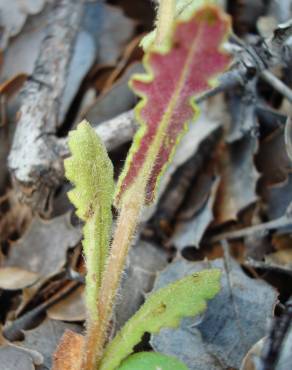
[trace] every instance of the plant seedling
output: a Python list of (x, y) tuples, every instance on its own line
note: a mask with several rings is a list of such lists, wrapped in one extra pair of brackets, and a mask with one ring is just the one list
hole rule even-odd
[[(113, 169), (105, 149), (101, 141), (87, 122), (82, 122), (69, 136), (69, 145), (72, 156), (65, 160), (66, 177), (76, 186), (69, 194), (70, 199), (77, 209), (77, 214), (84, 222), (84, 235), (83, 244), (87, 270), (86, 281), (86, 302), (88, 314), (86, 326), (86, 335), (82, 341), (80, 363), (74, 362), (72, 369), (92, 370), (171, 369), (186, 369), (185, 365), (174, 359), (165, 355), (154, 353), (143, 353), (131, 355), (133, 348), (140, 340), (144, 332), (156, 333), (163, 327), (176, 328), (183, 317), (193, 316), (203, 312), (206, 307), (206, 301), (214, 297), (220, 289), (220, 270), (206, 270), (179, 280), (151, 294), (144, 304), (116, 335), (113, 340), (107, 343), (111, 317), (127, 254), (143, 208), (154, 201), (161, 177), (174, 154), (176, 146), (190, 124), (200, 112), (193, 99), (206, 91), (216, 76), (226, 69), (230, 61), (229, 56), (220, 50), (223, 41), (227, 36), (230, 28), (229, 19), (220, 9), (212, 5), (205, 5), (196, 11), (191, 11), (181, 20), (174, 20), (174, 1), (160, 0), (156, 39), (147, 49), (143, 61), (146, 73), (133, 76), (130, 85), (134, 91), (141, 99), (136, 108), (136, 117), (141, 126), (135, 136), (114, 194)], [(112, 224), (111, 207), (113, 202), (119, 213), (111, 244), (110, 239)], [(164, 23), (163, 13), (167, 15)]]

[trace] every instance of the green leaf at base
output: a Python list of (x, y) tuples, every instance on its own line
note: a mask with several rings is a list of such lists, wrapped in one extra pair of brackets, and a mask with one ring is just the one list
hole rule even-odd
[(174, 357), (168, 356), (160, 353), (150, 352), (141, 352), (130, 356), (123, 361), (121, 365), (117, 370), (158, 370), (156, 369), (163, 370), (188, 370), (187, 366), (178, 360)]
[(151, 294), (144, 304), (116, 335), (106, 348), (100, 368), (100, 370), (112, 370), (117, 368), (122, 360), (126, 358), (132, 351), (134, 346), (139, 342), (144, 332), (157, 333), (162, 327), (176, 328), (183, 317), (194, 316), (203, 312), (206, 308), (206, 301), (214, 297), (220, 291), (220, 270), (216, 269), (205, 270), (186, 277), (175, 282)]

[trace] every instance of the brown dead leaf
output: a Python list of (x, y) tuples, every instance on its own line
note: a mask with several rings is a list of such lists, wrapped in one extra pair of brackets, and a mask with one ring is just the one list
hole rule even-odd
[(270, 265), (274, 267), (280, 266), (278, 267), (285, 268), (291, 270), (292, 270), (292, 249), (289, 249), (285, 250), (281, 250), (274, 253), (269, 254), (265, 256), (265, 262), (269, 265)]
[(28, 271), (17, 267), (3, 267), (1, 268), (0, 269), (0, 288), (10, 290), (19, 290), (34, 284), (39, 278), (39, 276), (37, 273)]
[(73, 247), (77, 244), (81, 237), (80, 230), (71, 226), (69, 214), (65, 214), (48, 221), (44, 221), (39, 218), (35, 218), (29, 228), (21, 239), (12, 246), (11, 251), (5, 263), (5, 267), (19, 267), (26, 270), (37, 273), (41, 276), (47, 278), (59, 272), (66, 262), (66, 256), (68, 249)]
[(282, 234), (277, 234), (272, 236), (272, 244), (275, 250), (283, 250), (287, 249), (292, 248), (292, 236), (289, 234), (280, 235)]
[(217, 192), (218, 188), (219, 180), (218, 178), (213, 181), (208, 199), (196, 215), (190, 220), (184, 221), (179, 223), (177, 228), (172, 239), (172, 243), (174, 244), (176, 248), (182, 251), (183, 248), (192, 246), (198, 248), (200, 244), (202, 238), (206, 230), (210, 224), (213, 220), (213, 207)]
[(105, 85), (103, 87), (103, 92), (104, 92), (110, 88), (114, 82), (118, 79), (128, 66), (134, 62), (140, 61), (141, 60), (143, 55), (143, 51), (140, 45), (141, 40), (142, 36), (138, 35), (133, 39), (131, 40), (127, 46), (126, 46), (120, 61), (119, 61), (117, 66), (116, 67), (112, 72), (106, 81)]
[(234, 220), (237, 220), (239, 212), (249, 206), (257, 200), (256, 190), (256, 186), (259, 175), (254, 164), (254, 158), (257, 148), (257, 138), (249, 136), (227, 146), (221, 162), (221, 174), (222, 178), (218, 192), (218, 198), (215, 205), (216, 213), (216, 223), (219, 224)]
[(284, 215), (291, 201), (292, 197), (292, 174), (290, 173), (284, 181), (273, 185), (266, 188), (263, 197), (266, 203), (267, 207), (267, 213), (270, 221), (278, 218)]
[(243, 360), (241, 365), (240, 370), (257, 370), (257, 368), (254, 361), (255, 358), (259, 358), (261, 354), (266, 337), (264, 337), (255, 343), (247, 353)]
[(51, 307), (47, 311), (48, 317), (55, 320), (74, 321), (81, 321), (85, 320), (86, 316), (86, 309), (84, 299), (84, 286), (81, 286), (59, 302)]
[(95, 90), (99, 93), (103, 90), (106, 83), (109, 79), (115, 69), (114, 66), (110, 65), (101, 65), (97, 64), (93, 69), (92, 74), (92, 78), (94, 81), (94, 86)]
[(80, 361), (82, 357), (82, 349), (84, 342), (84, 337), (81, 335), (74, 332), (70, 330), (66, 330), (58, 346), (56, 351), (53, 356), (53, 365), (52, 370), (76, 370), (80, 368)]
[(273, 184), (285, 181), (287, 177), (287, 173), (292, 171), (292, 165), (287, 154), (286, 148), (285, 146), (284, 131), (283, 127), (280, 127), (262, 141), (260, 145), (258, 154), (256, 156), (256, 164), (258, 169), (262, 176), (262, 180), (266, 184)]
[(27, 75), (23, 73), (20, 73), (3, 82), (0, 86), (0, 94), (4, 94), (8, 99), (10, 97), (20, 90), (27, 78)]
[[(32, 214), (30, 208), (26, 205), (19, 202), (13, 190), (9, 190), (0, 200), (0, 207), (7, 210), (1, 214), (3, 212), (0, 212), (0, 242), (7, 242), (7, 240), (11, 240), (12, 236), (17, 236), (22, 235), (24, 231), (27, 227), (31, 221)], [(0, 132), (0, 143), (1, 141), (1, 130)], [(2, 177), (0, 180), (0, 189), (1, 187), (1, 183)], [(0, 171), (1, 173), (2, 168), (0, 166)], [(0, 152), (2, 148), (0, 144)]]

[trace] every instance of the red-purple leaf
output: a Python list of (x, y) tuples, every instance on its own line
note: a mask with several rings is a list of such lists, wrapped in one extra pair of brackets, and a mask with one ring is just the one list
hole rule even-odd
[(158, 49), (151, 48), (145, 55), (143, 61), (147, 74), (134, 76), (131, 82), (131, 87), (142, 99), (136, 108), (136, 116), (141, 125), (135, 137), (127, 159), (125, 167), (120, 177), (116, 197), (116, 203), (118, 207), (123, 198), (130, 188), (135, 187), (135, 183), (139, 183), (140, 189), (142, 183), (145, 190), (145, 203), (149, 204), (154, 198), (159, 178), (173, 154), (177, 143), (186, 131), (189, 123), (200, 112), (194, 102), (194, 98), (210, 88), (212, 80), (221, 72), (225, 70), (230, 61), (230, 57), (219, 48), (228, 34), (230, 27), (229, 17), (224, 14), (220, 9), (214, 6), (204, 6), (193, 15), (188, 21), (178, 23), (173, 33), (172, 40), (167, 47)]

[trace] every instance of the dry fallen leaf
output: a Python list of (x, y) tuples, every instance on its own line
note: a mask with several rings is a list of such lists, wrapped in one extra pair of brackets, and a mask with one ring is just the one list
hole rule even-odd
[(228, 146), (227, 145), (225, 153), (222, 156), (222, 171), (221, 175), (222, 177), (218, 192), (218, 197), (215, 208), (216, 208), (216, 223), (219, 224), (234, 220), (237, 220), (239, 212), (249, 206), (257, 200), (256, 190), (256, 186), (259, 176), (254, 164), (254, 158), (257, 148), (257, 140), (255, 137), (249, 136)]
[(17, 267), (3, 267), (1, 268), (0, 269), (0, 288), (10, 290), (15, 290), (22, 289), (29, 286), (34, 284), (39, 278), (39, 276), (37, 273), (28, 271)]
[(213, 183), (211, 192), (209, 198), (197, 214), (189, 221), (182, 222), (178, 225), (178, 229), (176, 230), (174, 235), (172, 239), (173, 244), (181, 251), (185, 247), (193, 246), (199, 248), (200, 243), (205, 231), (210, 224), (213, 220), (213, 207), (219, 183), (218, 179), (213, 182)]
[(284, 132), (284, 128), (280, 127), (265, 138), (260, 144), (259, 150), (256, 156), (256, 164), (259, 171), (265, 184), (273, 184), (282, 182), (286, 180), (288, 174), (292, 169), (292, 164), (288, 157), (285, 145)]
[(18, 267), (38, 274), (42, 277), (47, 278), (59, 272), (66, 262), (66, 256), (68, 249), (73, 247), (77, 244), (81, 237), (80, 231), (72, 226), (70, 222), (70, 218), (69, 214), (66, 214), (48, 221), (44, 221), (39, 218), (35, 218), (23, 237), (12, 246), (8, 257), (5, 263), (5, 267)]
[(265, 262), (270, 266), (274, 267), (278, 267), (292, 271), (292, 249), (283, 249), (285, 250), (280, 250), (276, 252), (272, 253), (269, 254), (265, 256)]
[[(264, 337), (254, 344), (248, 352), (243, 361), (241, 365), (240, 370), (263, 370), (261, 358), (263, 358), (263, 350), (265, 347), (267, 341), (267, 337)], [(279, 350), (279, 357), (277, 363), (270, 369), (277, 370), (287, 370), (291, 368), (292, 360), (292, 327), (290, 324), (290, 328), (284, 339), (284, 341)]]
[(257, 370), (256, 364), (255, 363), (259, 358), (261, 354), (262, 349), (265, 341), (265, 337), (264, 337), (254, 344), (251, 348), (247, 353), (243, 360), (241, 365), (240, 370)]
[(84, 321), (86, 318), (86, 310), (84, 298), (84, 286), (81, 286), (70, 294), (54, 305), (50, 307), (47, 311), (48, 317), (55, 320), (72, 321)]
[(291, 201), (292, 197), (292, 174), (290, 173), (284, 181), (273, 185), (266, 188), (266, 191), (264, 195), (264, 199), (267, 205), (267, 213), (270, 220), (276, 219), (284, 215)]

